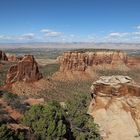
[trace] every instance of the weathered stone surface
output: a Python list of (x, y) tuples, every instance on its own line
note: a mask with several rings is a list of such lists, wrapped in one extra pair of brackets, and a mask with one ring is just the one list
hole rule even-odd
[(78, 52), (74, 51), (76, 52), (67, 52), (62, 55), (64, 56), (59, 57), (58, 60), (60, 63), (60, 71), (69, 71), (67, 70), (76, 71), (85, 71), (87, 67), (92, 66), (107, 64), (112, 65), (118, 65), (127, 64), (127, 54), (123, 52), (117, 51), (107, 51), (89, 52)]
[(25, 55), (22, 60), (17, 63), (17, 65), (15, 65), (11, 66), (8, 72), (7, 77), (6, 83), (12, 83), (17, 81), (21, 81), (28, 82), (36, 81), (42, 78), (42, 74), (39, 71), (38, 65), (33, 56), (31, 55)]
[(44, 102), (44, 98), (34, 99), (36, 98), (29, 98), (23, 102), (26, 104), (33, 105), (43, 104)]
[(8, 59), (6, 55), (3, 51), (0, 50), (0, 60), (7, 61), (8, 61)]
[(23, 58), (24, 57), (14, 55), (8, 54), (7, 53), (8, 61), (12, 62), (16, 62), (22, 60)]
[(128, 60), (128, 62), (127, 62), (129, 66), (138, 66), (139, 65), (140, 67), (140, 57), (129, 57)]
[(100, 125), (101, 134), (105, 140), (139, 140), (140, 138), (139, 134), (140, 132), (140, 86), (135, 83), (130, 77), (126, 76), (104, 76), (92, 84), (91, 89), (91, 94), (93, 98), (90, 104), (88, 113), (92, 115), (97, 123)]

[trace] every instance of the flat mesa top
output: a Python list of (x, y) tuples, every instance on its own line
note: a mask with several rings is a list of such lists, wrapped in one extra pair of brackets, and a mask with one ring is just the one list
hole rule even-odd
[(115, 75), (111, 76), (103, 76), (98, 79), (100, 80), (98, 80), (93, 84), (98, 84), (111, 85), (115, 85), (128, 83), (132, 83), (133, 81), (129, 76)]

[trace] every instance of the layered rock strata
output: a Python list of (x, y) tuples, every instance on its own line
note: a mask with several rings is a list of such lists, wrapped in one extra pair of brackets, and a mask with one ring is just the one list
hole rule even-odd
[(33, 56), (34, 55), (25, 55), (22, 60), (19, 61), (16, 65), (12, 65), (9, 70), (7, 76), (6, 83), (8, 83), (6, 84), (15, 82), (19, 81), (30, 82), (36, 81), (42, 78), (42, 74), (39, 71), (38, 65)]
[(92, 100), (90, 104), (88, 113), (94, 117), (95, 121), (99, 124), (101, 133), (102, 137), (103, 136), (104, 140), (139, 140), (140, 138), (140, 89), (140, 85), (136, 84), (130, 77), (126, 76), (102, 76), (104, 77), (99, 77), (101, 78), (92, 84), (91, 89)]
[(62, 55), (64, 56), (59, 57), (58, 60), (60, 64), (60, 71), (70, 71), (68, 70), (75, 71), (85, 71), (87, 68), (88, 67), (100, 65), (107, 64), (114, 66), (114, 65), (118, 66), (119, 65), (127, 64), (127, 58), (128, 58), (126, 53), (118, 51), (114, 51), (100, 52), (78, 52), (74, 51), (76, 52), (67, 52)]

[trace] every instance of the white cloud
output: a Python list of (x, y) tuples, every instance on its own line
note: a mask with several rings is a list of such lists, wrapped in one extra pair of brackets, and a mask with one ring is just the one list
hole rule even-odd
[(40, 31), (40, 32), (45, 33), (45, 37), (59, 37), (63, 34), (60, 32), (53, 31), (49, 29), (43, 29), (41, 30)]
[(138, 36), (140, 36), (140, 32), (134, 32), (131, 34)]
[(136, 28), (139, 30), (140, 30), (140, 26), (139, 24)]
[(14, 37), (11, 36), (5, 35), (0, 35), (0, 40), (10, 40)]
[(52, 31), (45, 34), (46, 37), (58, 37), (62, 35), (62, 33), (60, 32), (56, 32)]
[(43, 33), (48, 33), (52, 31), (49, 29), (43, 29), (39, 31)]
[(30, 40), (34, 39), (35, 35), (32, 33), (25, 33), (27, 34), (19, 35), (0, 35), (0, 41), (18, 41), (25, 40), (23, 41)]
[(19, 38), (24, 39), (25, 39), (29, 40), (34, 38), (35, 34), (34, 36), (34, 33), (27, 33), (22, 35), (20, 35), (22, 36), (18, 38), (21, 39)]
[(74, 34), (70, 34), (70, 38), (71, 36), (72, 38), (76, 36)]
[(115, 38), (119, 38), (124, 37), (128, 35), (129, 35), (129, 33), (123, 32), (113, 32), (109, 34), (108, 37)]

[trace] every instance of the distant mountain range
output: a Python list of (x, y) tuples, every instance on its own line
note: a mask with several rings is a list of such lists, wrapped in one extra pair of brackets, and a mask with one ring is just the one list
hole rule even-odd
[(58, 43), (50, 42), (46, 43), (35, 42), (33, 43), (14, 43), (0, 44), (0, 49), (11, 48), (22, 48), (20, 47), (25, 48), (87, 48), (104, 49), (117, 49), (122, 50), (127, 49), (140, 50), (140, 43), (90, 43), (80, 42), (64, 43)]

